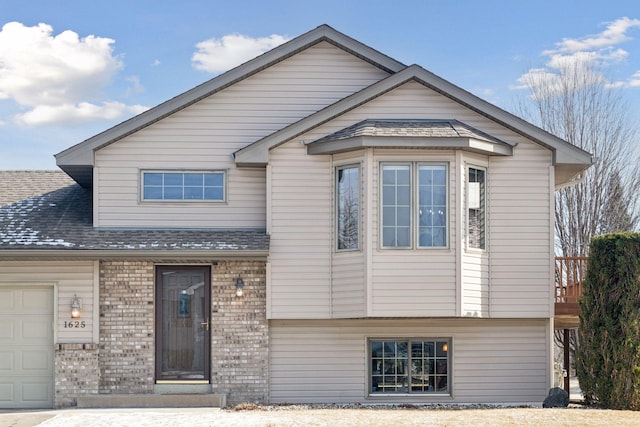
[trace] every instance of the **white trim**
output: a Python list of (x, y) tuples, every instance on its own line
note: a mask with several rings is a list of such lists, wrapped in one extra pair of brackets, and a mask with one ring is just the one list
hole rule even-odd
[[(223, 204), (228, 203), (227, 194), (228, 169), (214, 169), (210, 170), (194, 169), (139, 169), (138, 173), (139, 187), (139, 203), (147, 205), (153, 203), (178, 203), (182, 204), (187, 203), (195, 203), (199, 204), (206, 203)], [(200, 174), (221, 175), (223, 180), (222, 187), (223, 194), (221, 199), (171, 199), (144, 199), (144, 178), (145, 174), (150, 174), (175, 175), (182, 174), (183, 176), (187, 174)], [(164, 193), (165, 185), (163, 181), (162, 188)], [(185, 186), (183, 181), (182, 187), (184, 191)], [(205, 188), (204, 183), (202, 188)]]
[(93, 262), (93, 281), (94, 281), (92, 289), (93, 295), (93, 329), (92, 342), (95, 344), (99, 344), (100, 322), (100, 274), (99, 270), (100, 262), (98, 259)]

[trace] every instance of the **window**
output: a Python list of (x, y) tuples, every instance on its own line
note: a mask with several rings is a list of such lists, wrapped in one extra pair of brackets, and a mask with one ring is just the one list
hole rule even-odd
[(406, 163), (407, 164), (383, 164), (381, 170), (382, 178), (381, 182), (382, 204), (382, 247), (389, 248), (413, 248), (413, 230), (417, 230), (417, 246), (425, 248), (447, 246), (447, 164), (439, 164)]
[(390, 394), (435, 393), (440, 394), (449, 393), (449, 362), (450, 344), (448, 339), (412, 339), (408, 340), (373, 340), (369, 341), (370, 349), (370, 394)]
[(190, 171), (188, 172), (142, 172), (142, 199), (146, 201), (154, 200), (173, 201), (225, 201), (225, 194), (224, 172), (206, 172)]
[(337, 168), (336, 178), (337, 222), (337, 250), (357, 250), (359, 247), (359, 229), (360, 197), (360, 167), (351, 165), (343, 167)]
[(486, 188), (485, 184), (486, 178), (486, 171), (483, 169), (468, 167), (468, 190), (467, 194), (468, 214), (468, 248), (485, 249), (486, 209)]

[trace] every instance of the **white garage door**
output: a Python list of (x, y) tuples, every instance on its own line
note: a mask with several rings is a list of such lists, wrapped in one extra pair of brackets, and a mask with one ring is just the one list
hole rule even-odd
[(33, 287), (29, 286), (9, 287), (0, 285), (0, 408), (51, 408), (53, 404), (54, 357), (53, 344), (53, 287)]

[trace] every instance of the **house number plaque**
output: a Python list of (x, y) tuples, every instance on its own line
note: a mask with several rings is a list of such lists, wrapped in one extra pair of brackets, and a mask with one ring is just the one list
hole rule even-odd
[(64, 321), (64, 328), (82, 329), (86, 327), (86, 322), (84, 321), (79, 321), (75, 320), (77, 321)]

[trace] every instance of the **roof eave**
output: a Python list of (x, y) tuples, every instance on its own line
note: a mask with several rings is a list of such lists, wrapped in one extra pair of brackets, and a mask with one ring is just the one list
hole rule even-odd
[(422, 149), (439, 149), (446, 150), (457, 149), (470, 151), (491, 156), (510, 156), (513, 154), (511, 146), (465, 137), (421, 137), (399, 136), (357, 136), (330, 141), (307, 144), (307, 154), (312, 155), (322, 155), (333, 154), (367, 148), (399, 148)]
[(49, 249), (0, 249), (0, 260), (58, 259), (161, 259), (180, 260), (195, 259), (232, 260), (238, 259), (247, 260), (266, 260), (269, 254), (269, 250), (182, 250), (178, 251), (174, 250), (97, 250)]

